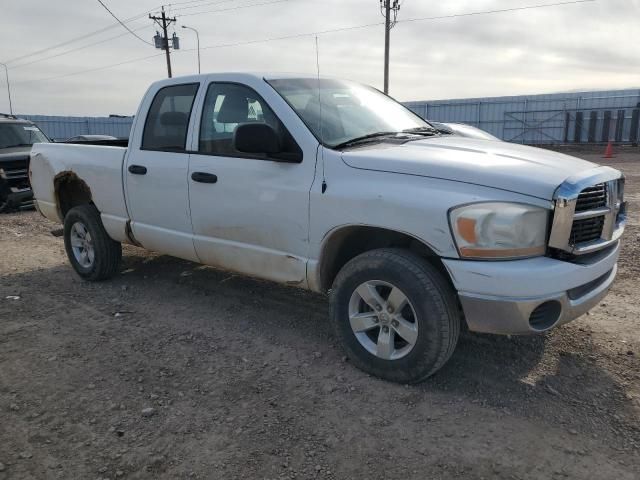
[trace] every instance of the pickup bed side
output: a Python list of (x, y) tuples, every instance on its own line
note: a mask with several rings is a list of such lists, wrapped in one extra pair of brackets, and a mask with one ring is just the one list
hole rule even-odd
[(72, 206), (82, 203), (93, 203), (101, 214), (102, 221), (107, 232), (111, 238), (119, 242), (130, 243), (127, 233), (128, 215), (123, 191), (122, 170), (127, 149), (122, 147), (59, 144), (51, 143), (41, 143), (33, 146), (31, 154), (30, 172), (32, 188), (37, 199), (37, 207), (44, 216), (53, 221), (63, 222), (65, 214)]

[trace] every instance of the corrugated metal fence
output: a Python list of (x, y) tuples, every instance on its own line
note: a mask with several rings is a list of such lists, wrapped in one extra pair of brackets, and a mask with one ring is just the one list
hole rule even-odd
[[(450, 100), (405, 102), (407, 106), (422, 117), (434, 121), (464, 123), (476, 126), (506, 141), (531, 144), (586, 143), (602, 143), (612, 140), (619, 143), (638, 143), (640, 116), (640, 89), (605, 91)], [(128, 137), (134, 117), (73, 117), (30, 115), (22, 115), (36, 123), (51, 139), (60, 140), (83, 134), (104, 134), (122, 138)]]
[(404, 102), (409, 108), (425, 119), (443, 122), (464, 123), (476, 126), (506, 141), (530, 144), (588, 143), (606, 143), (609, 139), (619, 143), (637, 143), (639, 135), (640, 107), (640, 89), (627, 90), (603, 91), (504, 97), (462, 99), (456, 100), (426, 101)]
[(73, 136), (89, 134), (98, 134), (109, 135), (121, 138), (128, 138), (133, 120), (133, 117), (83, 117), (61, 116), (27, 115), (18, 115), (22, 118), (28, 119), (36, 123), (44, 132), (48, 137), (54, 140), (64, 140)]

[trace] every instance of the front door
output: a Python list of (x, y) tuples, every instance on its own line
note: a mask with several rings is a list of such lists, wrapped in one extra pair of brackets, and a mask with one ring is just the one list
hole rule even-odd
[[(204, 101), (198, 135), (194, 142), (194, 151), (190, 157), (189, 174), (189, 188), (195, 249), (199, 258), (204, 263), (247, 274), (300, 286), (306, 286), (306, 264), (308, 253), (309, 192), (314, 178), (317, 143), (312, 147), (298, 145), (274, 111), (261, 96), (248, 86), (235, 83), (216, 82), (209, 85)], [(233, 134), (238, 125), (250, 122), (263, 122), (273, 127), (278, 133), (283, 152), (303, 151), (303, 160), (299, 163), (287, 163), (271, 159), (263, 155), (253, 155), (236, 151), (233, 144)]]
[(186, 150), (186, 145), (191, 114), (199, 83), (190, 83), (160, 88), (151, 101), (143, 131), (133, 135), (124, 173), (128, 208), (132, 222), (131, 227), (135, 239), (148, 249), (195, 261), (197, 257), (194, 249), (188, 197), (188, 181), (189, 155)]

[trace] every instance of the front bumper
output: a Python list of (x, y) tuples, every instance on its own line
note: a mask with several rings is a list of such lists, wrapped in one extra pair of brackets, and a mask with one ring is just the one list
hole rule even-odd
[(500, 262), (487, 262), (452, 260), (443, 261), (458, 292), (469, 329), (477, 332), (501, 334), (523, 334), (540, 333), (579, 317), (598, 304), (606, 295), (615, 278), (620, 246), (619, 242), (612, 247), (578, 263), (572, 263), (546, 257)]
[(32, 208), (34, 204), (33, 199), (33, 191), (29, 188), (24, 189), (12, 189), (7, 192), (0, 193), (0, 211), (7, 211)]

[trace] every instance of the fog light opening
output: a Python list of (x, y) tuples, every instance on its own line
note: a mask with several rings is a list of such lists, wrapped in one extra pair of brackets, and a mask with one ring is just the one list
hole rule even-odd
[(560, 302), (554, 300), (545, 302), (536, 307), (530, 315), (529, 322), (531, 328), (537, 331), (544, 331), (553, 327), (559, 319), (562, 308)]

